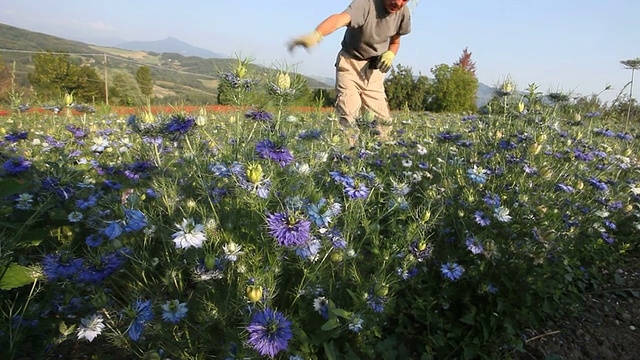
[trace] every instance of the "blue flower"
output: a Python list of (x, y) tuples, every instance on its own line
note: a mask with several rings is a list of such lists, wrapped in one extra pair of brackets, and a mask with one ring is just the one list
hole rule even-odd
[(48, 254), (43, 259), (43, 272), (49, 281), (53, 281), (59, 279), (70, 279), (76, 275), (83, 267), (83, 263), (82, 259), (75, 259), (69, 254), (64, 252), (59, 254)]
[(176, 299), (168, 301), (162, 305), (163, 312), (162, 315), (163, 320), (171, 323), (176, 324), (187, 315), (188, 307), (187, 309), (186, 303), (181, 303)]
[(109, 241), (114, 239), (123, 233), (124, 229), (120, 222), (121, 221), (111, 221), (107, 227), (103, 230), (104, 235), (106, 235)]
[(462, 266), (456, 263), (449, 262), (444, 264), (441, 267), (441, 272), (444, 277), (454, 281), (460, 278), (464, 272), (465, 270)]
[(165, 127), (165, 131), (171, 133), (179, 133), (183, 134), (187, 132), (194, 126), (195, 122), (195, 118), (188, 116), (187, 117), (180, 115), (175, 115), (171, 117), (169, 122)]
[(126, 224), (124, 230), (128, 232), (135, 231), (139, 230), (147, 226), (147, 222), (146, 217), (141, 211), (133, 209), (125, 209)]
[(99, 263), (90, 266), (82, 270), (78, 275), (78, 281), (89, 284), (96, 284), (101, 282), (109, 276), (114, 273), (122, 267), (124, 263), (131, 254), (130, 249), (123, 248), (101, 257)]
[(309, 204), (306, 206), (309, 216), (314, 223), (319, 227), (325, 227), (329, 225), (332, 221), (334, 216), (338, 215), (341, 211), (341, 204), (337, 203), (333, 203), (327, 206), (327, 200), (323, 198), (316, 204)]
[(321, 247), (320, 241), (314, 237), (311, 237), (306, 243), (296, 248), (295, 252), (299, 257), (303, 259), (307, 259), (313, 262), (317, 259), (317, 255)]
[(14, 175), (24, 172), (30, 169), (31, 165), (31, 161), (26, 160), (24, 157), (15, 157), (6, 161), (3, 165), (4, 170), (9, 174)]
[(291, 322), (282, 314), (267, 307), (263, 311), (257, 312), (253, 317), (246, 329), (249, 334), (248, 343), (263, 356), (267, 355), (273, 358), (280, 352), (287, 349), (289, 340), (293, 337), (291, 329)]
[(353, 332), (358, 333), (362, 330), (363, 319), (358, 315), (356, 314), (352, 314), (351, 317), (350, 322), (348, 326), (348, 329)]
[(152, 300), (143, 301), (138, 299), (134, 305), (129, 309), (127, 311), (133, 319), (129, 327), (128, 332), (129, 337), (134, 341), (138, 341), (146, 325), (149, 321), (153, 320), (154, 316), (152, 309)]

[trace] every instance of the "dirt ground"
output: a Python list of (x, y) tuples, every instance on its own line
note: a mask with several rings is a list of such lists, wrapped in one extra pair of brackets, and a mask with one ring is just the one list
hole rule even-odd
[(636, 250), (620, 268), (614, 273), (607, 274), (612, 283), (600, 291), (586, 294), (584, 307), (586, 311), (579, 317), (558, 321), (554, 328), (534, 330), (529, 334), (526, 346), (527, 353), (519, 356), (519, 360), (549, 360), (572, 359), (605, 360), (613, 359), (618, 360), (640, 360), (640, 251)]

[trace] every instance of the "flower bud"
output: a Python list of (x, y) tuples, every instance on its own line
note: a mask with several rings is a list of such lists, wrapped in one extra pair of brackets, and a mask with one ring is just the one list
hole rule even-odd
[(520, 101), (518, 104), (518, 110), (521, 114), (524, 111), (525, 107), (525, 106), (524, 102)]
[(384, 296), (388, 295), (389, 291), (389, 289), (388, 285), (383, 284), (379, 283), (380, 284), (376, 284), (374, 288), (374, 295), (379, 296)]
[(533, 143), (533, 144), (529, 146), (528, 151), (529, 154), (532, 155), (536, 155), (540, 152), (541, 148), (541, 145), (537, 143)]
[(210, 254), (209, 254), (207, 255), (206, 255), (204, 260), (205, 268), (208, 270), (212, 270), (215, 265), (216, 259), (214, 255)]
[(633, 206), (634, 205), (628, 204), (623, 207), (623, 211), (624, 213), (628, 213), (632, 211), (633, 210)]
[(584, 187), (584, 183), (582, 181), (578, 181), (575, 186), (576, 189), (578, 190), (582, 190)]
[(631, 155), (632, 151), (630, 148), (626, 148), (623, 152), (623, 156), (627, 157)]
[(246, 295), (248, 299), (252, 302), (258, 302), (262, 299), (263, 291), (261, 286), (248, 286), (246, 290)]
[(428, 221), (429, 220), (431, 216), (431, 212), (430, 210), (426, 210), (423, 215), (422, 217), (422, 221), (423, 223)]
[(343, 255), (341, 251), (333, 251), (330, 257), (331, 261), (335, 263), (340, 262), (343, 260)]
[(246, 175), (250, 182), (254, 184), (256, 184), (261, 180), (263, 175), (263, 171), (261, 165), (259, 164), (251, 164), (247, 166)]
[(277, 86), (282, 90), (286, 90), (290, 88), (291, 86), (291, 80), (289, 74), (284, 72), (279, 72), (277, 76), (276, 83)]
[(73, 102), (73, 95), (68, 93), (64, 95), (64, 101), (66, 105), (66, 106), (70, 106)]
[(536, 137), (536, 142), (541, 143), (542, 143), (546, 140), (547, 136), (546, 134), (541, 134)]
[(513, 90), (513, 86), (511, 82), (509, 81), (507, 81), (503, 83), (502, 88), (503, 92), (507, 93), (511, 93)]
[(246, 75), (247, 71), (247, 70), (243, 63), (239, 63), (239, 64), (236, 69), (236, 74), (241, 80)]

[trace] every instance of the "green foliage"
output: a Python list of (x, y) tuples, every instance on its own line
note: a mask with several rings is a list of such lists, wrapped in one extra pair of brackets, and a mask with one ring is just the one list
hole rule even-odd
[(431, 97), (427, 105), (427, 109), (436, 112), (449, 112), (456, 113), (476, 111), (476, 95), (478, 88), (478, 81), (472, 72), (466, 70), (459, 66), (450, 66), (445, 64), (441, 64), (431, 69), (434, 79), (431, 93)]
[(411, 68), (399, 64), (394, 68), (392, 68), (390, 74), (385, 80), (385, 89), (390, 108), (395, 110), (402, 109), (407, 109), (415, 111), (424, 110), (426, 102), (430, 95), (431, 87), (427, 78), (421, 75), (416, 78), (414, 78)]
[(0, 101), (5, 100), (10, 90), (11, 92), (12, 82), (12, 77), (11, 70), (4, 61), (1, 54), (0, 56)]
[(154, 83), (150, 68), (147, 66), (140, 66), (137, 71), (135, 78), (138, 85), (141, 93), (146, 96), (149, 97), (152, 95)]
[(115, 105), (132, 106), (140, 106), (145, 104), (145, 100), (143, 95), (140, 90), (140, 88), (133, 75), (125, 72), (118, 71), (111, 75), (109, 91), (110, 97), (110, 102)]
[(97, 73), (96, 69), (89, 66), (80, 66), (73, 63), (69, 55), (62, 55), (50, 53), (36, 54), (33, 59), (35, 67), (34, 71), (29, 74), (29, 80), (38, 94), (42, 97), (43, 100), (54, 98), (61, 98), (64, 94), (73, 93), (75, 97), (79, 102), (90, 103), (104, 98), (104, 82)]

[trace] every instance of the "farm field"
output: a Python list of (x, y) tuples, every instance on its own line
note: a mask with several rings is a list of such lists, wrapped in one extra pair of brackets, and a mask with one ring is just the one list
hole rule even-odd
[(9, 358), (148, 358), (408, 359), (601, 358), (632, 359), (640, 344), (638, 250), (640, 188), (637, 129), (590, 112), (571, 118), (551, 107), (538, 110), (469, 115), (396, 112), (392, 139), (382, 142), (376, 137), (375, 119), (365, 113), (359, 124), (361, 134), (355, 147), (348, 146), (334, 114), (327, 108), (179, 107), (113, 108), (91, 112), (34, 109), (1, 112), (0, 171), (0, 302), (0, 345)]

